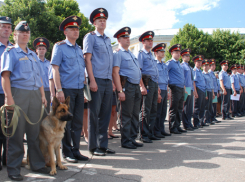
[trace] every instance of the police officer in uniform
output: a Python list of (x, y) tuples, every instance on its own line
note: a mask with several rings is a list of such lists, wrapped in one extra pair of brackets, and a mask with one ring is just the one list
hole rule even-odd
[(236, 73), (239, 79), (240, 85), (241, 85), (241, 89), (240, 98), (238, 106), (238, 113), (243, 116), (244, 116), (245, 113), (243, 113), (243, 110), (245, 99), (244, 95), (245, 93), (244, 94), (245, 89), (244, 91), (245, 85), (245, 79), (242, 74), (243, 72), (243, 65), (237, 65), (237, 73)]
[[(12, 27), (11, 18), (3, 16), (1, 17), (0, 18), (0, 54), (1, 56), (7, 46), (11, 46), (13, 45), (10, 41), (9, 43), (9, 38), (12, 32)], [(0, 171), (2, 168), (1, 160), (4, 166), (5, 164), (6, 166), (6, 138), (3, 134), (1, 128), (0, 129)], [(0, 106), (4, 105), (5, 96), (2, 88), (1, 79), (0, 80)], [(2, 152), (2, 156), (1, 154)]]
[(201, 70), (202, 62), (204, 58), (205, 57), (201, 55), (197, 55), (192, 59), (195, 65), (194, 70), (193, 68), (194, 74), (194, 79), (196, 87), (197, 92), (197, 96), (195, 99), (194, 109), (193, 118), (193, 123), (195, 127), (202, 128), (204, 124), (204, 115), (205, 107), (206, 89), (206, 85), (204, 77)]
[[(235, 64), (231, 66), (230, 69), (232, 72), (231, 77), (230, 75), (231, 86), (233, 93), (234, 97), (235, 96), (238, 94), (240, 94), (240, 89), (242, 89), (242, 87), (241, 87), (238, 75), (236, 74), (237, 72), (237, 65)], [(238, 112), (239, 101), (233, 100), (232, 101), (232, 117), (239, 117), (243, 116)]]
[(191, 95), (189, 95), (184, 103), (184, 107), (182, 115), (183, 123), (185, 129), (188, 130), (193, 131), (194, 129), (198, 129), (198, 128), (193, 126), (191, 120), (193, 112), (193, 94), (196, 98), (197, 97), (196, 88), (193, 75), (193, 71), (189, 64), (190, 58), (191, 49), (185, 49), (181, 51), (181, 54), (183, 62), (182, 61), (181, 65), (184, 71), (185, 81), (185, 87), (190, 87), (191, 89)]
[(153, 41), (154, 33), (153, 31), (148, 31), (144, 33), (139, 37), (139, 41), (143, 43), (143, 49), (139, 51), (138, 56), (137, 56), (142, 73), (142, 78), (140, 83), (141, 91), (143, 97), (141, 106), (141, 110), (139, 115), (140, 123), (140, 140), (141, 140), (145, 143), (152, 143), (152, 140), (159, 140), (161, 139), (155, 136), (154, 135), (154, 130), (155, 122), (157, 115), (157, 111), (158, 89), (158, 70), (154, 60), (154, 58), (151, 52), (151, 49), (153, 45)]
[(158, 84), (161, 91), (160, 94), (161, 95), (161, 99), (159, 99), (157, 106), (157, 114), (155, 126), (154, 128), (155, 136), (159, 138), (163, 138), (166, 136), (171, 136), (171, 134), (167, 133), (165, 130), (164, 122), (165, 122), (167, 111), (167, 100), (169, 100), (170, 96), (169, 92), (168, 91), (168, 71), (167, 66), (163, 61), (162, 59), (165, 57), (165, 52), (166, 44), (164, 43), (159, 43), (161, 44), (157, 44), (152, 50), (154, 53), (156, 58), (155, 62), (157, 65), (158, 70), (159, 74), (158, 80)]
[(84, 73), (85, 69), (85, 64), (83, 56), (83, 52), (80, 46), (75, 42), (79, 37), (79, 28), (81, 24), (81, 18), (76, 16), (70, 16), (65, 19), (60, 25), (59, 29), (64, 32), (66, 39), (62, 41), (56, 43), (53, 48), (52, 54), (51, 61), (53, 76), (54, 81), (56, 90), (56, 97), (60, 102), (64, 102), (66, 97), (70, 96), (70, 104), (69, 111), (73, 114), (73, 118), (71, 121), (67, 121), (66, 128), (62, 142), (63, 146), (62, 150), (64, 159), (69, 162), (76, 163), (80, 160), (85, 161), (89, 158), (82, 155), (79, 150), (80, 143), (80, 139), (83, 123), (84, 96), (83, 90), (84, 86), (85, 77)]
[(185, 82), (184, 71), (179, 61), (180, 56), (181, 46), (180, 44), (174, 44), (169, 50), (170, 54), (171, 53), (172, 57), (166, 64), (168, 68), (169, 76), (169, 86), (171, 90), (171, 102), (169, 112), (170, 117), (169, 120), (169, 125), (170, 133), (179, 134), (183, 132), (188, 132), (185, 130), (181, 129), (180, 124), (181, 124), (183, 107), (185, 88)]
[[(214, 72), (216, 68), (216, 61), (217, 60), (213, 59), (208, 60), (210, 61), (210, 66), (209, 73), (213, 81), (213, 83), (214, 93), (217, 98), (217, 102), (218, 101), (219, 95), (219, 89), (220, 91), (219, 85), (217, 81), (217, 79)], [(217, 107), (217, 103), (212, 103), (212, 109), (211, 118), (211, 122), (215, 122), (218, 123), (222, 121), (217, 120), (216, 117)]]
[[(27, 47), (30, 37), (30, 28), (26, 21), (20, 21), (15, 28), (14, 34), (15, 46), (9, 47), (5, 50), (1, 57), (1, 68), (2, 84), (5, 95), (5, 105), (18, 105), (27, 115), (30, 120), (34, 123), (38, 121), (41, 113), (42, 104), (47, 105), (47, 104), (41, 78), (44, 73), (38, 60), (36, 53), (32, 51)], [(41, 173), (48, 174), (49, 170), (45, 166), (44, 158), (39, 147), (39, 137), (40, 123), (33, 125), (27, 123), (22, 113), (21, 114), (16, 130), (13, 136), (7, 139), (7, 168), (9, 179), (19, 181), (24, 179), (20, 174), (21, 163), (24, 155), (23, 138), (25, 132), (27, 135), (27, 140), (30, 166), (33, 171)]]
[(95, 155), (103, 156), (107, 153), (115, 154), (115, 151), (108, 148), (108, 138), (107, 131), (110, 120), (110, 114), (111, 116), (113, 90), (112, 83), (113, 56), (113, 53), (111, 45), (111, 41), (109, 37), (105, 35), (104, 31), (106, 27), (107, 17), (108, 19), (108, 13), (106, 9), (102, 8), (97, 8), (91, 13), (90, 17), (90, 21), (95, 27), (95, 31), (89, 33), (84, 37), (83, 44), (83, 48), (86, 65), (86, 67), (88, 74), (91, 93), (92, 100), (89, 103), (89, 126), (88, 124), (89, 138), (88, 146), (90, 152)]
[[(38, 37), (40, 38), (36, 38), (33, 42), (33, 46), (36, 50), (36, 52), (38, 56), (40, 63), (45, 74), (42, 77), (43, 84), (45, 93), (45, 95), (47, 102), (47, 108), (46, 108), (49, 113), (50, 110), (50, 98), (49, 81), (49, 77), (48, 79), (49, 73), (49, 69), (51, 68), (50, 61), (45, 58), (45, 55), (48, 49), (50, 44), (49, 43), (48, 39), (47, 39), (43, 37)], [(44, 112), (43, 117), (44, 119), (47, 115), (46, 112)]]
[(135, 149), (144, 145), (136, 142), (138, 125), (139, 123), (139, 117), (141, 98), (141, 93), (139, 84), (141, 79), (141, 72), (138, 61), (132, 52), (128, 48), (130, 45), (130, 35), (131, 31), (130, 27), (124, 27), (115, 33), (114, 38), (117, 38), (119, 44), (119, 48), (114, 52), (113, 59), (113, 78), (116, 88), (118, 95), (118, 100), (121, 104), (121, 108), (119, 112), (120, 117), (119, 118), (121, 125), (121, 146), (124, 148)]
[(230, 102), (231, 88), (231, 84), (229, 75), (227, 74), (228, 66), (228, 60), (223, 60), (220, 64), (222, 69), (219, 74), (220, 86), (222, 90), (221, 98), (222, 102), (222, 119), (225, 120), (229, 119), (233, 119), (229, 114)]
[(211, 63), (208, 59), (204, 59), (202, 65), (203, 71), (203, 75), (205, 80), (206, 86), (206, 93), (205, 110), (205, 125), (206, 123), (215, 124), (215, 122), (213, 121), (211, 121), (212, 107), (212, 102), (215, 96), (214, 93), (214, 87), (213, 80), (209, 72), (208, 72), (210, 68), (210, 63)]

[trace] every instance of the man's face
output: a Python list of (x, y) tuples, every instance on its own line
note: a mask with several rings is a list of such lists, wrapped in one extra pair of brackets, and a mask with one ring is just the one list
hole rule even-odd
[(210, 68), (213, 72), (216, 68), (216, 65), (214, 64), (213, 63), (210, 67)]
[(172, 51), (171, 53), (172, 57), (176, 60), (179, 60), (180, 56), (180, 51), (176, 50), (177, 51)]
[(237, 72), (241, 74), (242, 74), (242, 69), (237, 69)]
[(106, 24), (107, 20), (104, 18), (99, 18), (95, 20), (94, 23), (93, 23), (96, 28), (100, 30), (105, 30), (106, 26)]
[(238, 69), (232, 69), (232, 73), (235, 74), (236, 74), (237, 70)]
[(9, 39), (10, 36), (12, 32), (12, 25), (10, 24), (0, 24), (0, 37), (3, 38)]
[(205, 72), (209, 72), (208, 71), (210, 67), (210, 65), (206, 64), (205, 63), (202, 67)]
[(228, 67), (229, 66), (225, 64), (225, 66), (223, 63), (222, 68), (224, 71), (227, 71)]
[(38, 46), (38, 49), (37, 47), (36, 51), (39, 57), (40, 56), (45, 56), (45, 55), (47, 51), (46, 47), (44, 46)]
[(190, 60), (190, 56), (188, 55), (184, 55), (183, 54), (182, 59), (184, 62), (189, 62)]
[(142, 41), (142, 43), (146, 50), (147, 49), (151, 49), (153, 46), (153, 40), (149, 39), (145, 39), (147, 40)]
[(127, 49), (130, 45), (130, 38), (128, 37), (119, 37), (118, 40), (119, 44), (123, 47), (127, 47)]
[(76, 40), (79, 38), (79, 29), (77, 28), (66, 28), (64, 32), (65, 36), (69, 39)]
[(202, 65), (202, 61), (197, 61), (196, 60), (195, 65), (198, 69), (200, 69)]
[(165, 52), (163, 51), (158, 51), (156, 52), (155, 53), (156, 57), (162, 59), (165, 57)]
[(30, 38), (30, 31), (15, 31), (14, 36), (15, 36), (15, 40), (16, 40), (18, 44), (27, 44), (29, 42)]

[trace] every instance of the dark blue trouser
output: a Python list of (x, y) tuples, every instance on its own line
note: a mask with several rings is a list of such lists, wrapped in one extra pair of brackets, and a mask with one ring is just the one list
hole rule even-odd
[(98, 88), (97, 92), (92, 92), (91, 90), (91, 94), (92, 100), (88, 103), (89, 105), (89, 122), (88, 127), (89, 137), (89, 141), (88, 145), (90, 151), (91, 150), (98, 148), (107, 148), (108, 146), (108, 141), (107, 130), (109, 125), (112, 107), (112, 99), (113, 95), (112, 80), (106, 79), (95, 78)]
[(191, 120), (193, 112), (193, 91), (191, 91), (191, 95), (188, 96), (184, 104), (184, 107), (182, 117), (184, 128), (188, 128), (192, 126)]
[[(212, 110), (211, 121), (214, 121), (216, 117), (217, 107), (217, 103), (212, 103)], [(217, 96), (217, 92), (214, 92), (215, 96)], [(218, 97), (217, 100), (218, 102)]]
[[(239, 101), (233, 100), (232, 101), (232, 116), (236, 116), (238, 113)], [(235, 93), (240, 94), (240, 91), (238, 90), (235, 91), (237, 92)]]
[(199, 98), (195, 98), (194, 112), (193, 115), (193, 123), (195, 127), (199, 125), (202, 125), (203, 123), (204, 118), (205, 104), (205, 92), (204, 92), (197, 87), (196, 86), (198, 97)]
[(231, 89), (226, 89), (227, 95), (221, 94), (222, 102), (222, 117), (225, 118), (229, 117), (230, 102)]
[[(0, 166), (1, 164), (1, 160), (2, 158), (4, 162), (4, 159), (6, 164), (6, 137), (3, 135), (2, 130), (0, 127)], [(4, 105), (5, 96), (4, 94), (0, 94), (0, 108), (3, 104)], [(2, 121), (0, 122), (4, 122), (6, 121)], [(2, 149), (3, 147), (3, 151)], [(2, 151), (2, 155), (1, 153)]]
[[(240, 94), (240, 98), (239, 103), (238, 111), (241, 115), (244, 111), (244, 107), (245, 103), (244, 105), (245, 99), (245, 93), (244, 92)], [(243, 90), (244, 91), (245, 91), (244, 87)]]
[(80, 154), (79, 150), (81, 133), (82, 132), (83, 120), (84, 100), (84, 96), (83, 89), (67, 89), (63, 88), (63, 90), (66, 99), (69, 95), (70, 97), (70, 106), (69, 111), (73, 114), (73, 118), (71, 121), (67, 121), (66, 127), (65, 130), (64, 137), (62, 140), (63, 148), (63, 152), (64, 156), (69, 157), (73, 157)]
[(157, 114), (154, 130), (155, 130), (155, 134), (161, 134), (161, 132), (165, 132), (165, 128), (164, 123), (166, 118), (167, 108), (167, 101), (168, 95), (167, 90), (161, 90), (161, 95), (162, 99), (160, 103), (157, 104)]
[(206, 123), (210, 123), (211, 122), (212, 112), (212, 105), (213, 95), (212, 91), (210, 92), (211, 91), (207, 91), (207, 95), (208, 99), (205, 99), (205, 115), (204, 113), (205, 117), (205, 121)]

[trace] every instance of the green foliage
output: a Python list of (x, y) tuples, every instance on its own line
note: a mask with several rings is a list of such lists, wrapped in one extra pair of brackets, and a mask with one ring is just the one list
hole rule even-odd
[[(22, 20), (26, 20), (31, 28), (31, 36), (30, 41), (28, 45), (31, 49), (34, 49), (32, 44), (33, 40), (39, 37), (43, 37), (47, 38), (50, 42), (50, 47), (46, 55), (46, 59), (50, 59), (51, 55), (52, 48), (55, 43), (64, 39), (65, 39), (63, 32), (59, 30), (59, 25), (66, 17), (70, 16), (75, 15), (79, 16), (82, 20), (82, 24), (80, 27), (80, 36), (77, 41), (78, 45), (82, 46), (82, 41), (85, 34), (89, 32), (94, 30), (93, 26), (89, 24), (88, 19), (80, 12), (78, 3), (74, 0), (47, 0), (47, 2), (40, 0), (4, 0), (5, 5), (1, 6), (0, 11), (1, 16), (7, 16), (12, 19), (13, 27), (18, 24)], [(13, 41), (13, 36), (11, 36), (9, 41)]]
[[(219, 63), (224, 60), (229, 60), (229, 66), (236, 63), (240, 64), (244, 64), (245, 52), (245, 42), (244, 38), (238, 33), (232, 33), (229, 31), (218, 30), (214, 31), (212, 35), (203, 32), (198, 30), (194, 25), (190, 24), (186, 24), (174, 37), (171, 41), (169, 48), (175, 44), (181, 44), (183, 49), (189, 48), (192, 50), (191, 55), (191, 59), (198, 54), (202, 55), (206, 58), (209, 59), (213, 58), (217, 60), (216, 61), (217, 70), (221, 69)], [(171, 54), (167, 51), (166, 56), (167, 60), (171, 59)], [(194, 66), (192, 59), (189, 65)]]

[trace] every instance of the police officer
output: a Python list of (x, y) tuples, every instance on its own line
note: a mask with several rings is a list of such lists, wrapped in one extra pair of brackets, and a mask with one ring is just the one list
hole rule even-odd
[(128, 48), (130, 45), (130, 35), (131, 31), (130, 27), (124, 27), (115, 33), (114, 38), (117, 38), (119, 44), (119, 48), (114, 52), (113, 59), (113, 78), (116, 88), (118, 95), (118, 100), (121, 104), (121, 108), (119, 111), (121, 127), (121, 146), (124, 148), (135, 149), (144, 145), (136, 142), (138, 125), (139, 123), (139, 117), (141, 98), (141, 93), (139, 84), (141, 79), (141, 72), (138, 61), (132, 52)]
[[(47, 103), (45, 96), (44, 89), (43, 89), (41, 76), (44, 74), (37, 56), (35, 52), (31, 51), (27, 46), (30, 39), (30, 28), (26, 21), (20, 21), (15, 28), (14, 34), (15, 46), (7, 48), (1, 57), (1, 68), (2, 84), (5, 95), (5, 105), (13, 105), (15, 104), (22, 108), (32, 122), (37, 122), (40, 116), (42, 104), (46, 105)], [(33, 125), (27, 123), (22, 113), (19, 119), (18, 125), (14, 134), (12, 137), (8, 138), (7, 153), (7, 169), (9, 178), (13, 180), (23, 180), (23, 178), (20, 174), (21, 163), (24, 155), (23, 138), (25, 132), (27, 135), (27, 143), (31, 169), (36, 172), (47, 174), (50, 172), (48, 170), (45, 166), (44, 158), (39, 147), (39, 137), (40, 123)]]
[[(235, 96), (238, 94), (240, 94), (240, 89), (242, 89), (242, 87), (241, 87), (238, 75), (236, 74), (237, 72), (237, 65), (235, 64), (231, 66), (230, 69), (232, 72), (231, 77), (230, 75), (231, 86), (233, 93), (234, 97)], [(232, 101), (232, 117), (239, 117), (243, 116), (238, 112), (239, 101), (233, 100)]]
[(222, 102), (222, 118), (223, 120), (232, 119), (229, 114), (230, 102), (231, 88), (231, 84), (229, 75), (227, 74), (228, 66), (228, 60), (223, 60), (220, 64), (222, 69), (219, 74), (220, 85), (222, 90), (221, 98)]
[[(216, 71), (214, 72), (217, 79), (218, 89), (218, 94), (219, 92), (218, 99), (217, 108), (217, 112), (216, 116), (218, 117), (222, 115), (221, 112), (221, 91), (219, 77), (219, 71)], [(220, 120), (219, 122), (221, 122)]]
[[(11, 46), (13, 45), (10, 41), (9, 43), (9, 38), (12, 32), (12, 27), (11, 18), (3, 16), (1, 17), (0, 18), (0, 54), (1, 56), (7, 46)], [(6, 166), (6, 139), (2, 132), (1, 127), (0, 130), (0, 171), (2, 168), (1, 160), (4, 166), (5, 164)], [(5, 99), (4, 93), (2, 88), (1, 79), (0, 80), (0, 106), (4, 105), (4, 101)], [(2, 149), (3, 147), (3, 151)]]
[[(213, 81), (214, 94), (217, 98), (217, 102), (218, 101), (219, 95), (219, 90), (220, 90), (218, 82), (214, 72), (216, 68), (216, 61), (217, 60), (213, 59), (208, 60), (210, 61), (210, 66), (209, 73)], [(211, 118), (211, 122), (215, 122), (218, 123), (221, 122), (216, 119), (217, 106), (217, 103), (212, 103), (212, 109)]]
[(194, 79), (196, 87), (197, 92), (197, 96), (195, 99), (194, 109), (193, 118), (193, 123), (195, 127), (202, 128), (204, 124), (204, 119), (205, 103), (206, 93), (205, 95), (206, 89), (206, 85), (204, 77), (200, 68), (201, 68), (203, 59), (204, 59), (204, 56), (200, 55), (197, 55), (192, 59), (195, 65), (194, 70), (193, 68), (194, 74)]
[(97, 8), (91, 13), (90, 17), (90, 21), (95, 27), (95, 31), (89, 33), (85, 36), (83, 41), (84, 55), (86, 64), (86, 68), (88, 73), (91, 93), (92, 100), (89, 103), (89, 124), (88, 128), (89, 134), (89, 142), (88, 144), (90, 152), (95, 155), (103, 156), (107, 153), (115, 154), (115, 151), (108, 148), (108, 138), (107, 131), (110, 120), (111, 111), (112, 107), (112, 98), (113, 94), (112, 79), (113, 57), (113, 53), (111, 45), (111, 41), (109, 37), (105, 35), (104, 31), (106, 27), (107, 17), (108, 19), (108, 13), (106, 9), (102, 8)]
[(203, 75), (205, 80), (206, 86), (206, 93), (205, 110), (205, 121), (204, 125), (206, 125), (206, 123), (215, 124), (215, 122), (213, 121), (211, 121), (212, 113), (212, 102), (215, 97), (214, 92), (214, 87), (213, 80), (209, 72), (208, 72), (210, 68), (211, 61), (207, 60), (209, 59), (204, 59), (202, 63), (203, 73)]
[(166, 64), (168, 68), (169, 76), (169, 86), (171, 90), (171, 102), (169, 112), (170, 117), (169, 120), (169, 125), (170, 133), (179, 134), (183, 133), (181, 132), (186, 132), (186, 130), (181, 129), (180, 125), (182, 118), (182, 114), (184, 98), (185, 88), (185, 84), (184, 71), (179, 61), (180, 55), (181, 47), (180, 43), (172, 46), (169, 50), (170, 54), (171, 53), (172, 57)]
[(154, 135), (154, 130), (155, 122), (157, 115), (157, 111), (158, 89), (158, 70), (154, 60), (154, 58), (151, 52), (151, 49), (153, 45), (153, 41), (154, 33), (153, 31), (148, 31), (144, 33), (139, 37), (139, 41), (143, 43), (143, 49), (139, 51), (138, 55), (137, 56), (142, 73), (142, 78), (140, 83), (141, 91), (141, 92), (143, 96), (140, 114), (139, 113), (140, 125), (140, 140), (141, 140), (145, 143), (152, 143), (152, 140), (159, 140), (161, 139), (155, 136)]
[(240, 98), (238, 106), (238, 113), (243, 116), (244, 116), (245, 112), (244, 114), (243, 110), (245, 99), (244, 95), (245, 93), (244, 94), (245, 88), (244, 90), (245, 86), (245, 79), (243, 75), (242, 76), (243, 70), (243, 65), (237, 65), (237, 73), (236, 73), (239, 79), (240, 85), (241, 85), (241, 89)]
[(167, 100), (169, 100), (170, 96), (169, 92), (168, 91), (168, 70), (166, 65), (163, 61), (163, 59), (165, 56), (165, 52), (166, 44), (164, 43), (159, 43), (161, 44), (157, 44), (152, 50), (153, 51), (156, 58), (155, 62), (157, 65), (158, 70), (159, 74), (158, 80), (158, 84), (161, 91), (160, 94), (161, 94), (161, 98), (158, 102), (157, 107), (157, 114), (156, 121), (154, 129), (155, 136), (159, 138), (163, 138), (166, 136), (171, 136), (171, 134), (167, 133), (166, 134), (164, 123), (166, 118), (167, 108)]
[(85, 69), (85, 64), (83, 56), (83, 52), (76, 42), (79, 37), (79, 28), (81, 24), (81, 18), (76, 16), (70, 16), (65, 19), (60, 25), (59, 29), (64, 32), (66, 39), (62, 41), (56, 43), (53, 48), (52, 54), (51, 61), (53, 76), (54, 81), (56, 90), (56, 97), (60, 102), (64, 102), (66, 97), (70, 96), (70, 104), (69, 111), (73, 114), (73, 118), (71, 121), (67, 121), (66, 128), (62, 142), (63, 146), (62, 150), (64, 158), (67, 162), (75, 163), (79, 160), (88, 160), (88, 157), (83, 156), (79, 151), (81, 131), (82, 131), (83, 120), (84, 98), (84, 94), (83, 92), (85, 77), (84, 73)]
[(182, 61), (181, 65), (184, 71), (185, 81), (185, 87), (190, 87), (191, 89), (191, 95), (189, 95), (184, 103), (184, 107), (182, 115), (183, 123), (185, 129), (188, 130), (193, 131), (194, 129), (198, 129), (198, 128), (193, 126), (191, 120), (193, 112), (193, 94), (196, 98), (197, 96), (196, 88), (193, 75), (193, 71), (189, 64), (190, 58), (191, 49), (185, 49), (181, 51), (181, 54), (183, 62)]
[[(38, 56), (40, 63), (45, 74), (42, 77), (43, 84), (45, 93), (45, 95), (47, 102), (47, 110), (50, 111), (50, 98), (49, 81), (49, 69), (51, 68), (50, 61), (45, 58), (45, 55), (48, 49), (50, 44), (49, 43), (48, 39), (47, 39), (43, 37), (38, 37), (40, 38), (36, 38), (33, 42), (33, 46), (36, 50), (36, 52)], [(44, 119), (47, 115), (46, 112), (44, 112), (43, 117)]]

